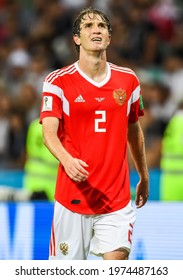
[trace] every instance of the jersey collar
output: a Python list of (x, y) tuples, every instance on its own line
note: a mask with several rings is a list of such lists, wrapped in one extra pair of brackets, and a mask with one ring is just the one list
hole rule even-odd
[(80, 75), (90, 83), (99, 88), (106, 84), (109, 80), (111, 76), (111, 69), (109, 64), (107, 61), (107, 74), (105, 78), (102, 82), (97, 82), (92, 79), (85, 74), (79, 67), (78, 64), (78, 60), (76, 63), (75, 61), (75, 66)]

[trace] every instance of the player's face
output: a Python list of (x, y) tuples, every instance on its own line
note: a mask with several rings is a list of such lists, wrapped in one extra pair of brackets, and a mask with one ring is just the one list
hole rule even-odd
[(89, 17), (87, 14), (85, 17), (82, 21), (80, 27), (80, 36), (76, 35), (74, 36), (74, 40), (77, 45), (80, 45), (80, 53), (82, 50), (89, 51), (101, 51), (106, 49), (110, 42), (110, 36), (106, 22), (98, 15), (94, 14), (90, 14)]

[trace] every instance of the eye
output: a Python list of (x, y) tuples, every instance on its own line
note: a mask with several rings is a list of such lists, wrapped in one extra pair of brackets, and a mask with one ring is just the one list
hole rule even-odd
[(85, 28), (89, 28), (93, 25), (91, 23), (87, 23), (86, 25), (85, 23)]
[(107, 25), (106, 24), (101, 22), (99, 25), (100, 28), (102, 28), (106, 29), (107, 27)]

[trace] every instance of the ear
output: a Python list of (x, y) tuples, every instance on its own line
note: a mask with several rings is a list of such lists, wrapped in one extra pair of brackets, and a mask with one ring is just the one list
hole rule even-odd
[(80, 44), (80, 39), (78, 35), (76, 34), (74, 35), (73, 36), (73, 40), (75, 44), (79, 46)]
[(111, 35), (109, 35), (108, 42), (108, 46), (110, 44), (111, 40)]

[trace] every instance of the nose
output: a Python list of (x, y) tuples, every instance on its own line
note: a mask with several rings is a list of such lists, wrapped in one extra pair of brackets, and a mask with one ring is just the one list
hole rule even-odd
[(101, 33), (100, 26), (99, 28), (98, 24), (95, 24), (93, 28), (93, 32), (97, 33)]

